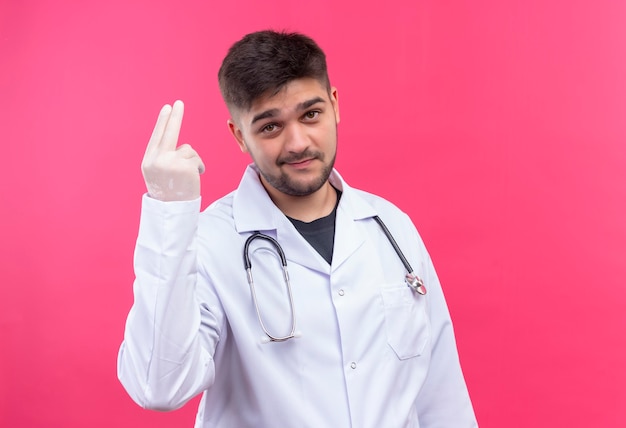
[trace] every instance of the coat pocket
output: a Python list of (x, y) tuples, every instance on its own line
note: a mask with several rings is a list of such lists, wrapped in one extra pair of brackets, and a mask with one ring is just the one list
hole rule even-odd
[(388, 343), (396, 354), (399, 359), (404, 360), (422, 355), (429, 340), (430, 334), (430, 325), (426, 308), (426, 296), (420, 295), (411, 290), (406, 284), (382, 288), (381, 293), (384, 307), (385, 319), (385, 327)]

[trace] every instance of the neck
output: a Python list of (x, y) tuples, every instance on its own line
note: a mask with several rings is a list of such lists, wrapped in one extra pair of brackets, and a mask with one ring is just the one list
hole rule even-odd
[(281, 211), (288, 217), (305, 222), (310, 222), (329, 215), (335, 207), (337, 200), (337, 192), (327, 181), (322, 187), (312, 194), (304, 196), (293, 196), (275, 192), (268, 192), (272, 200)]

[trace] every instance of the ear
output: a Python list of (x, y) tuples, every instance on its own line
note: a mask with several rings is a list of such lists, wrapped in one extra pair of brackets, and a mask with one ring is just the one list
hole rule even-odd
[(338, 96), (338, 92), (336, 87), (331, 87), (330, 92), (330, 100), (334, 110), (337, 125), (340, 121), (339, 106)]
[(228, 119), (227, 124), (231, 133), (237, 142), (239, 146), (241, 151), (245, 153), (248, 151), (244, 141), (243, 136), (241, 130), (234, 121), (233, 119)]

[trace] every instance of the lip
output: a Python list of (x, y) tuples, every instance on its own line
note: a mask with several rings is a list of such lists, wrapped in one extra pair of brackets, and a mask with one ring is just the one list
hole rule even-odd
[(303, 169), (309, 167), (314, 160), (314, 158), (309, 158), (311, 159), (307, 159), (295, 162), (289, 163), (287, 163), (287, 165), (293, 168), (298, 169)]

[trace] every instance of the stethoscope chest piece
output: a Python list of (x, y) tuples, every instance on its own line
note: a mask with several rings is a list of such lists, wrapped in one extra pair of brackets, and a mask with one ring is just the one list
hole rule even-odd
[(408, 261), (390, 232), (382, 220), (377, 216), (372, 217), (379, 225), (398, 256), (402, 262), (407, 272), (405, 279), (406, 283), (412, 290), (421, 295), (425, 295), (427, 291), (423, 281), (420, 277), (416, 275)]
[(424, 296), (427, 292), (426, 288), (421, 278), (420, 278), (413, 273), (407, 273), (405, 279), (409, 287), (419, 294)]

